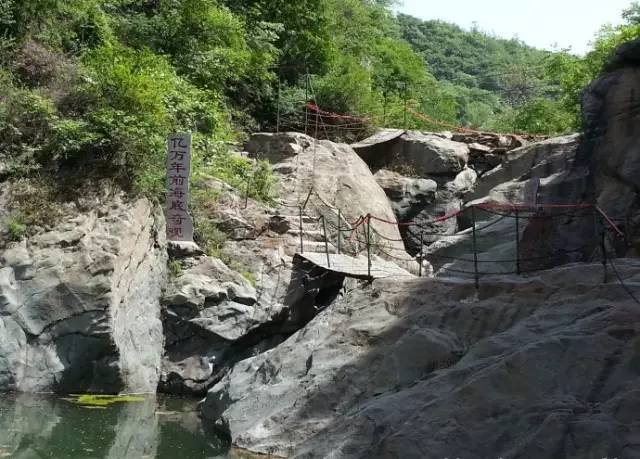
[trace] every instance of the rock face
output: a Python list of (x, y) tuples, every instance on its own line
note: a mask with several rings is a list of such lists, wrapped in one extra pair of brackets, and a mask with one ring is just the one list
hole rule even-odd
[[(325, 142), (314, 143), (313, 139), (300, 134), (255, 134), (245, 146), (252, 157), (270, 160), (279, 179), (281, 200), (271, 206), (243, 199), (234, 190), (212, 179), (204, 185), (220, 194), (215, 205), (205, 216), (226, 234), (227, 240), (221, 253), (227, 264), (183, 247), (173, 247), (174, 261), (181, 264), (181, 274), (170, 282), (163, 299), (166, 345), (160, 389), (165, 392), (187, 394), (202, 394), (225, 374), (237, 361), (276, 346), (303, 326), (339, 295), (346, 284), (344, 275), (326, 272), (293, 256), (303, 248), (305, 252), (325, 251), (325, 228), (332, 254), (336, 251), (338, 225), (342, 231), (342, 250), (364, 250), (362, 229), (349, 241), (348, 225), (369, 212), (393, 223), (395, 218), (388, 200), (366, 165), (348, 146)], [(406, 253), (396, 225), (373, 221), (371, 226), (386, 243), (384, 252), (417, 266)], [(307, 202), (301, 222), (298, 207)], [(326, 218), (324, 226), (316, 218), (321, 215)]]
[(386, 168), (395, 169), (401, 168), (413, 175), (423, 177), (445, 175), (454, 175), (462, 171), (469, 159), (470, 149), (465, 143), (456, 142), (435, 134), (427, 134), (416, 131), (402, 131), (398, 137), (379, 135), (352, 146), (354, 149), (372, 169)]
[(477, 143), (469, 145), (451, 140), (452, 135), (425, 133), (412, 131), (384, 130), (379, 133), (353, 146), (355, 150), (376, 173), (376, 179), (383, 188), (391, 202), (398, 221), (402, 224), (400, 229), (407, 251), (414, 255), (420, 252), (420, 240), (430, 241), (432, 235), (446, 235), (455, 233), (458, 228), (456, 220), (437, 220), (441, 217), (460, 210), (463, 196), (474, 188), (479, 173), (468, 166), (470, 147), (474, 145), (476, 149), (484, 146)]
[[(386, 222), (372, 220), (371, 227), (385, 242), (385, 251), (396, 257), (407, 257), (402, 239), (396, 224), (396, 217), (383, 190), (378, 184), (366, 163), (347, 145), (324, 141), (316, 142), (311, 138), (302, 134), (292, 133), (262, 134), (253, 136), (245, 147), (252, 157), (266, 159), (272, 163), (274, 170), (281, 176), (279, 193), (282, 198), (281, 206), (283, 213), (291, 215), (297, 214), (297, 207), (306, 203), (305, 211), (310, 217), (324, 216), (328, 226), (328, 237), (336, 243), (338, 227), (344, 230), (351, 227), (360, 217), (370, 214), (378, 217)], [(361, 232), (356, 238), (364, 242), (364, 236)], [(290, 146), (283, 148), (283, 142)]]
[[(521, 147), (513, 150), (505, 154), (500, 165), (480, 177), (474, 188), (465, 194), (465, 200), (471, 201), (479, 199), (490, 200), (498, 202), (537, 203), (541, 204), (579, 202), (582, 198), (580, 193), (584, 186), (576, 186), (576, 180), (584, 181), (587, 171), (583, 168), (577, 170), (574, 163), (577, 150), (581, 140), (581, 136), (576, 134), (546, 140)], [(554, 185), (562, 182), (564, 189), (558, 190)], [(566, 194), (569, 189), (576, 189), (571, 197)]]
[(185, 259), (183, 271), (169, 283), (163, 298), (163, 321), (166, 340), (163, 372), (159, 389), (166, 393), (197, 393), (203, 391), (212, 384), (212, 380), (220, 370), (221, 362), (229, 351), (230, 344), (237, 340), (261, 324), (270, 320), (269, 314), (277, 311), (262, 310), (258, 304), (256, 291), (242, 275), (231, 270), (218, 259), (206, 257), (195, 259)]
[(163, 217), (147, 200), (125, 201), (119, 195), (103, 201), (93, 202), (89, 210), (77, 210), (49, 231), (7, 246), (0, 254), (0, 391), (117, 392), (155, 392), (158, 380), (163, 341), (159, 299), (166, 268), (166, 255)]
[[(166, 340), (159, 391), (166, 393), (193, 395), (202, 395), (229, 370), (231, 366), (242, 359), (265, 351), (279, 344), (295, 331), (302, 327), (341, 292), (344, 282), (344, 276), (327, 273), (301, 262), (290, 262), (286, 269), (287, 275), (278, 281), (281, 292), (270, 290), (271, 284), (267, 282), (262, 288), (265, 277), (254, 287), (244, 276), (228, 267), (219, 259), (206, 256), (179, 258), (182, 268), (178, 276), (171, 279), (163, 297), (163, 323)], [(265, 241), (255, 240), (256, 245)]]
[(427, 179), (413, 178), (403, 176), (395, 172), (381, 169), (374, 176), (377, 182), (385, 192), (389, 198), (394, 211), (400, 221), (404, 220), (408, 214), (411, 214), (413, 208), (435, 200), (438, 185), (435, 181)]
[[(636, 457), (640, 452), (634, 439), (640, 415), (633, 407), (639, 403), (640, 311), (618, 284), (602, 284), (602, 267), (585, 264), (560, 267), (531, 278), (494, 277), (485, 281), (477, 294), (471, 282), (452, 280), (376, 281), (369, 290), (354, 290), (277, 348), (237, 364), (209, 393), (203, 405), (203, 414), (228, 432), (237, 446), (287, 457), (378, 458), (386, 457), (425, 458), (461, 457), (483, 459), (489, 457)], [(618, 269), (630, 288), (639, 289), (638, 263), (618, 261)]]
[(637, 131), (635, 127), (640, 119), (639, 79), (640, 67), (637, 56), (640, 51), (640, 40), (635, 40), (621, 47), (610, 66), (610, 71), (599, 78), (583, 94), (583, 111), (585, 122), (585, 142), (578, 155), (579, 163), (589, 167), (591, 174), (588, 200), (596, 202), (626, 230), (630, 254), (637, 256), (640, 248), (640, 211), (638, 189), (640, 182), (640, 149)]

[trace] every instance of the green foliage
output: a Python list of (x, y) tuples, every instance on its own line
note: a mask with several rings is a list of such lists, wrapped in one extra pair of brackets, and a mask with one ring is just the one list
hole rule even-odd
[[(90, 178), (115, 178), (130, 189), (158, 198), (163, 193), (165, 140), (169, 132), (193, 132), (193, 174), (196, 181), (205, 176), (215, 177), (261, 201), (273, 200), (273, 176), (267, 163), (255, 163), (229, 153), (224, 145), (242, 137), (242, 129), (273, 128), (279, 111), (281, 126), (300, 128), (304, 103), (314, 98), (323, 109), (368, 118), (371, 125), (435, 130), (444, 128), (440, 122), (477, 128), (552, 134), (579, 128), (580, 94), (589, 81), (607, 68), (611, 52), (621, 43), (640, 36), (640, 6), (635, 2), (624, 14), (626, 25), (604, 28), (596, 38), (593, 51), (582, 59), (566, 52), (552, 53), (531, 48), (517, 39), (502, 40), (474, 29), (468, 31), (440, 21), (424, 21), (391, 12), (392, 1), (324, 0), (293, 2), (286, 0), (35, 0), (31, 1), (5, 0), (0, 5), (0, 148), (12, 176), (58, 175)], [(202, 198), (203, 205), (213, 205), (215, 197)], [(411, 109), (427, 115), (426, 119), (410, 115)]]
[(634, 1), (628, 8), (624, 10), (622, 14), (622, 18), (628, 23), (626, 24), (633, 25), (640, 24), (640, 2)]
[(593, 45), (593, 49), (583, 59), (564, 52), (555, 54), (548, 64), (547, 72), (550, 77), (557, 82), (561, 89), (559, 100), (571, 120), (571, 128), (578, 130), (581, 126), (581, 99), (584, 89), (600, 74), (608, 69), (611, 58), (615, 51), (621, 44), (640, 37), (640, 25), (630, 16), (626, 17), (631, 23), (615, 27), (611, 26), (604, 26), (597, 35)]
[(173, 259), (168, 261), (167, 265), (169, 272), (170, 276), (173, 278), (177, 278), (181, 276), (183, 272), (182, 263), (178, 260)]
[(3, 102), (0, 106), (0, 150), (10, 157), (18, 157), (23, 156), (26, 160), (46, 149), (48, 144), (53, 122), (55, 121), (55, 108), (51, 100), (37, 92), (14, 88), (9, 81), (5, 80), (2, 84), (3, 90)]
[(424, 21), (405, 15), (399, 15), (398, 20), (403, 36), (425, 60), (431, 73), (438, 79), (449, 81), (461, 86), (474, 87), (491, 91), (499, 91), (505, 88), (505, 77), (524, 74), (532, 77), (534, 81), (539, 80), (540, 72), (536, 72), (542, 65), (550, 53), (530, 47), (516, 39), (507, 40), (493, 37), (476, 29), (467, 32), (458, 26), (440, 21)]
[(514, 113), (514, 118), (512, 124), (515, 131), (524, 132), (535, 134), (552, 135), (561, 132), (569, 132), (573, 127), (573, 120), (570, 114), (565, 111), (559, 102), (543, 98), (538, 98), (527, 102)]
[[(517, 39), (507, 40), (494, 37), (475, 29), (467, 31), (455, 25), (440, 21), (424, 21), (405, 15), (399, 15), (398, 22), (402, 35), (419, 55), (423, 56), (428, 69), (438, 79), (438, 85), (447, 97), (447, 111), (436, 110), (426, 113), (439, 119), (479, 129), (485, 129), (500, 126), (509, 132), (515, 130), (514, 114), (531, 101), (546, 98), (552, 100), (558, 85), (545, 75), (545, 66), (553, 53), (529, 47)], [(524, 131), (539, 129), (535, 126), (524, 126)], [(563, 130), (563, 125), (552, 129), (557, 132)]]
[(10, 217), (6, 222), (7, 233), (8, 235), (8, 240), (16, 242), (21, 240), (26, 236), (28, 232), (28, 228), (27, 224), (24, 219), (21, 215), (15, 215)]
[(194, 237), (196, 241), (208, 256), (219, 258), (223, 258), (223, 249), (227, 239), (226, 234), (217, 228), (217, 226), (209, 220), (205, 218), (196, 218), (195, 223), (195, 233)]
[(257, 284), (257, 280), (255, 276), (251, 271), (246, 271), (246, 270), (242, 272), (242, 276), (253, 286), (255, 287)]

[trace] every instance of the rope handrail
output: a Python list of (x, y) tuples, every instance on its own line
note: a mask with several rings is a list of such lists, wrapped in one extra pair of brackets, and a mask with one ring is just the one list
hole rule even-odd
[[(366, 125), (374, 119), (336, 113), (321, 109), (315, 101), (311, 100), (305, 104), (306, 119), (310, 113), (314, 114), (315, 122), (313, 176), (304, 204), (292, 205), (281, 203), (283, 207), (300, 208), (300, 245), (303, 250), (303, 227), (302, 220), (304, 215), (314, 223), (321, 222), (328, 266), (330, 265), (328, 243), (335, 247), (335, 237), (336, 233), (338, 254), (343, 248), (345, 253), (353, 252), (356, 256), (365, 251), (362, 245), (366, 246), (370, 277), (372, 249), (387, 258), (407, 262), (416, 259), (404, 251), (401, 257), (394, 254), (394, 245), (385, 242), (402, 243), (406, 240), (387, 236), (380, 231), (381, 227), (372, 226), (372, 221), (394, 226), (400, 230), (404, 228), (418, 228), (420, 232), (420, 254), (417, 258), (422, 269), (422, 261), (430, 257), (475, 264), (474, 272), (457, 271), (476, 275), (476, 286), (480, 275), (508, 274), (512, 271), (495, 272), (479, 272), (478, 264), (516, 263), (517, 267), (515, 273), (532, 272), (536, 270), (523, 270), (520, 264), (555, 258), (548, 256), (520, 258), (519, 243), (520, 233), (518, 223), (520, 219), (527, 220), (539, 218), (568, 218), (588, 216), (581, 213), (591, 210), (602, 218), (608, 231), (624, 238), (624, 234), (614, 219), (608, 216), (599, 206), (592, 204), (543, 204), (503, 203), (491, 201), (468, 204), (458, 209), (426, 221), (400, 221), (396, 219), (372, 214), (361, 215), (353, 222), (349, 222), (339, 208), (327, 202), (318, 192), (315, 186), (316, 156), (320, 128), (328, 137), (326, 120), (340, 121), (343, 128), (348, 129)], [(451, 235), (433, 231), (433, 226), (461, 216), (470, 210), (473, 214), (473, 225), (470, 229), (473, 239), (474, 258), (460, 258), (432, 253), (424, 253), (424, 236), (429, 237), (429, 242), (435, 242), (431, 238), (453, 237), (461, 234)], [(485, 260), (478, 258), (477, 247), (477, 234), (497, 224), (506, 218), (516, 218), (516, 251), (518, 258), (506, 260)], [(458, 131), (482, 135), (508, 136), (527, 135), (518, 133), (512, 134), (501, 134), (480, 131), (446, 123), (419, 112), (408, 106), (406, 111), (431, 123), (443, 125)], [(497, 214), (501, 218), (492, 218), (488, 224), (478, 226), (476, 218), (476, 210)], [(316, 213), (320, 217), (311, 217), (305, 210), (308, 206)], [(440, 269), (456, 272), (456, 267), (445, 266)], [(343, 233), (350, 233), (346, 239), (341, 238)], [(340, 127), (339, 123), (328, 127)], [(346, 242), (345, 247), (341, 247), (342, 241)], [(305, 132), (308, 127), (305, 120)], [(308, 81), (312, 94), (313, 89)], [(366, 225), (365, 231), (360, 230)]]
[(620, 237), (624, 237), (624, 234), (619, 228), (612, 220), (599, 206), (595, 205), (594, 207), (596, 211), (602, 215), (605, 220), (609, 225), (617, 234)]

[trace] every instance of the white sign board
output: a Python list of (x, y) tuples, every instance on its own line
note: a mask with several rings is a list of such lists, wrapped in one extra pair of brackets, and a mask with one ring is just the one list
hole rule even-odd
[(171, 241), (193, 241), (193, 222), (188, 212), (190, 168), (191, 162), (191, 134), (180, 133), (169, 135), (167, 143), (167, 192), (166, 207), (167, 229), (167, 239)]

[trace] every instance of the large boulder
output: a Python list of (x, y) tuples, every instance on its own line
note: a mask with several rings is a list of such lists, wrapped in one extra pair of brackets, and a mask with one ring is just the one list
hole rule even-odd
[[(318, 141), (302, 134), (291, 133), (261, 134), (252, 136), (246, 147), (252, 157), (267, 159), (272, 162), (274, 171), (280, 176), (279, 185), (279, 194), (282, 198), (282, 210), (293, 216), (298, 212), (297, 206), (305, 206), (305, 213), (312, 217), (324, 216), (327, 223), (327, 231), (329, 239), (335, 245), (339, 228), (348, 236), (347, 229), (363, 216), (370, 214), (378, 218), (371, 221), (372, 232), (379, 236), (379, 240), (384, 241), (384, 251), (394, 257), (401, 258), (406, 255), (393, 210), (382, 188), (378, 184), (368, 166), (354, 151), (350, 146), (324, 140)], [(288, 143), (291, 147), (283, 147), (289, 152), (285, 155), (278, 153), (283, 143)], [(365, 237), (360, 226), (360, 233), (356, 238), (364, 242)]]
[(390, 201), (395, 214), (399, 221), (403, 221), (407, 214), (411, 213), (411, 209), (417, 205), (423, 205), (435, 200), (436, 193), (438, 186), (435, 181), (428, 179), (406, 177), (392, 171), (381, 169), (374, 176), (377, 182), (386, 193)]
[(270, 321), (280, 313), (281, 308), (268, 308), (258, 302), (256, 289), (242, 275), (230, 269), (219, 259), (204, 256), (196, 258), (186, 258), (181, 261), (183, 266), (179, 273), (175, 273), (164, 293), (163, 300), (163, 322), (166, 342), (159, 390), (166, 393), (202, 393), (213, 383), (229, 357), (230, 349), (234, 343), (258, 327)]
[(145, 199), (128, 200), (119, 194), (94, 200), (84, 209), (68, 208), (67, 216), (52, 224), (53, 229), (8, 245), (0, 253), (0, 391), (115, 392), (155, 392), (159, 377), (163, 340), (159, 301), (166, 270), (166, 253), (164, 235), (164, 219), (158, 209)]
[(298, 260), (292, 262), (288, 275), (277, 280), (282, 293), (282, 301), (273, 301), (273, 296), (278, 293), (264, 294), (272, 287), (267, 275), (255, 280), (256, 287), (244, 275), (232, 270), (219, 259), (206, 256), (193, 258), (174, 259), (183, 267), (170, 281), (163, 295), (163, 323), (166, 340), (159, 391), (166, 393), (194, 395), (202, 395), (225, 374), (232, 365), (246, 357), (265, 351), (277, 345), (312, 319), (327, 302), (332, 300), (341, 292), (344, 282), (344, 276), (325, 272)]
[(385, 168), (399, 171), (405, 174), (426, 178), (433, 176), (454, 176), (464, 168), (469, 160), (470, 149), (466, 144), (453, 141), (442, 136), (418, 131), (405, 131), (401, 133), (392, 131), (387, 135), (379, 134), (360, 143), (352, 145), (354, 149), (365, 161), (374, 170)]
[(394, 172), (381, 169), (375, 175), (376, 179), (386, 192), (400, 225), (400, 230), (408, 252), (414, 255), (420, 253), (420, 243), (428, 244), (442, 236), (448, 236), (458, 231), (458, 223), (456, 218), (442, 218), (449, 215), (453, 215), (460, 210), (463, 203), (463, 196), (475, 187), (478, 176), (472, 168), (465, 168), (449, 181), (439, 184), (435, 180), (406, 177)]
[[(593, 247), (597, 240), (592, 209), (552, 208), (557, 205), (583, 205), (588, 182), (589, 169), (576, 163), (576, 156), (581, 140), (581, 135), (569, 135), (529, 144), (504, 154), (502, 163), (496, 168), (476, 179), (460, 177), (450, 187), (462, 191), (442, 200), (450, 205), (452, 210), (479, 204), (504, 205), (493, 209), (476, 207), (474, 211), (468, 210), (449, 220), (439, 223), (444, 229), (426, 240), (429, 246), (426, 250), (427, 257), (439, 275), (473, 275), (475, 269), (473, 261), (473, 233), (471, 229), (475, 217), (476, 229), (476, 252), (478, 256), (480, 273), (511, 273), (533, 271), (567, 263), (592, 259)], [(515, 212), (508, 207), (512, 204), (524, 205), (536, 210), (540, 204), (545, 210), (538, 212), (520, 210), (517, 223)]]
[[(603, 284), (600, 264), (561, 267), (527, 279), (504, 276), (485, 279), (477, 292), (472, 283), (459, 280), (377, 280), (369, 290), (354, 290), (281, 345), (264, 354), (240, 362), (223, 380), (211, 389), (202, 407), (202, 414), (230, 435), (234, 444), (253, 451), (289, 457), (319, 458), (452, 457), (479, 459), (490, 457), (635, 457), (639, 454), (634, 427), (640, 425), (640, 413), (630, 408), (638, 404), (640, 329), (640, 311), (618, 284)], [(639, 289), (638, 263), (620, 260), (617, 264), (620, 275), (630, 288)]]
[[(537, 201), (541, 203), (552, 203), (576, 201), (581, 196), (567, 196), (565, 191), (554, 196), (547, 194), (544, 200), (539, 198), (537, 189), (534, 196), (527, 196), (529, 183), (534, 181), (543, 185), (560, 182), (565, 183), (574, 173), (574, 162), (577, 150), (580, 144), (581, 136), (576, 134), (541, 141), (517, 148), (505, 154), (500, 165), (480, 177), (473, 189), (466, 193), (465, 200), (469, 201), (486, 198), (493, 201), (506, 203), (511, 202), (519, 203)], [(584, 171), (580, 171), (580, 177), (584, 179)]]
[(583, 115), (585, 123), (585, 141), (578, 155), (578, 161), (582, 164), (588, 166), (591, 172), (591, 185), (588, 190), (588, 200), (597, 204), (626, 230), (631, 253), (637, 255), (640, 251), (640, 210), (638, 189), (640, 185), (640, 144), (637, 131), (635, 127), (640, 120), (640, 100), (637, 96), (640, 92), (640, 63), (636, 57), (640, 52), (640, 40), (635, 40), (624, 45), (619, 49), (607, 72), (591, 84), (583, 94)]

